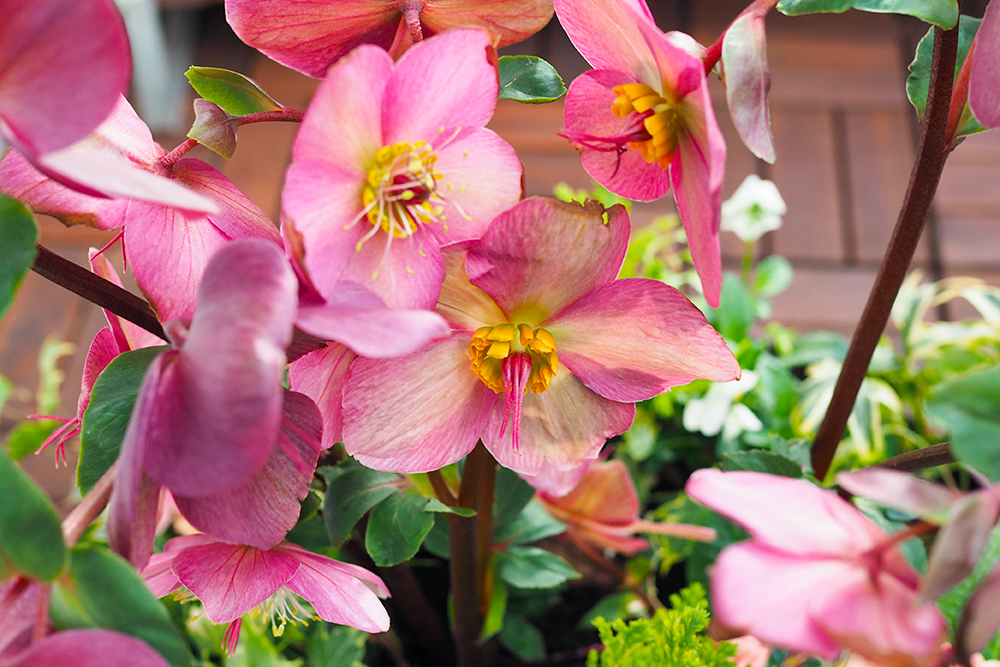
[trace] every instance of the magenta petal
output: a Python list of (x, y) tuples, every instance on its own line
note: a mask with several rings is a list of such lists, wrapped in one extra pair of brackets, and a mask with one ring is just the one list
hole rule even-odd
[(851, 505), (834, 493), (802, 480), (751, 472), (723, 472), (712, 468), (695, 471), (684, 488), (691, 498), (741, 525), (763, 546), (770, 546), (793, 555), (841, 557), (870, 549), (886, 539), (885, 534)]
[[(139, 349), (163, 344), (164, 340), (131, 322), (110, 312), (105, 309), (105, 316), (115, 336), (120, 352)], [(118, 286), (123, 287), (121, 279), (112, 265), (103, 254), (98, 254), (97, 249), (91, 248), (88, 253), (91, 269), (96, 274)]]
[(165, 551), (151, 556), (148, 562), (141, 572), (144, 582), (156, 598), (161, 598), (178, 589), (182, 585), (172, 570), (173, 561), (179, 551)]
[(342, 408), (343, 393), (350, 367), (357, 356), (344, 345), (334, 344), (301, 357), (290, 365), (288, 375), (290, 388), (311, 398), (319, 408), (323, 420), (322, 449), (326, 450), (342, 440), (343, 417)]
[(69, 665), (76, 667), (168, 667), (166, 660), (146, 643), (134, 637), (111, 631), (94, 629), (64, 630), (38, 641), (10, 662), (4, 662), (4, 667), (65, 667)]
[(209, 213), (208, 217), (216, 227), (230, 239), (251, 238), (259, 238), (270, 241), (281, 248), (281, 237), (273, 221), (242, 190), (215, 168), (200, 160), (187, 158), (177, 162), (172, 169), (172, 175), (174, 179), (196, 193), (205, 196), (215, 203), (219, 210)]
[(89, 404), (93, 386), (97, 378), (107, 365), (122, 352), (111, 329), (107, 327), (100, 330), (92, 342), (86, 357), (77, 409), (77, 417), (81, 419)]
[(3, 603), (0, 607), (0, 664), (6, 664), (7, 659), (19, 653), (32, 642), (36, 615), (42, 601), (42, 585), (15, 577), (0, 582), (0, 599)]
[(299, 308), (296, 323), (303, 331), (324, 339), (342, 343), (359, 355), (375, 358), (394, 357), (414, 352), (431, 340), (448, 335), (448, 325), (439, 314), (426, 310), (406, 310), (389, 308), (375, 295), (355, 283), (343, 282), (332, 292), (330, 300), (324, 306), (303, 306)]
[(0, 115), (7, 135), (14, 144), (35, 156), (63, 148), (86, 136), (107, 117), (127, 85), (130, 74), (130, 50), (122, 20), (111, 0), (49, 0), (45, 2), (4, 2), (0, 10), (5, 36), (0, 42)]
[(177, 363), (165, 371), (147, 443), (146, 464), (149, 474), (176, 494), (191, 496), (210, 494), (240, 484), (261, 469), (272, 455), (282, 410), (281, 383), (286, 362), (284, 351), (291, 339), (296, 306), (297, 280), (280, 251), (272, 243), (256, 239), (246, 239), (226, 244), (213, 258), (203, 276), (195, 317)]
[(838, 473), (836, 480), (838, 485), (849, 493), (867, 498), (885, 506), (913, 514), (933, 523), (942, 524), (950, 507), (964, 496), (961, 492), (941, 484), (935, 484), (900, 471), (876, 468), (868, 468), (857, 471)]
[(360, 358), (353, 364), (344, 397), (344, 440), (347, 451), (365, 465), (376, 469), (403, 472), (426, 472), (456, 462), (471, 451), (481, 437), (486, 443), (495, 440), (500, 421), (493, 422), (494, 406), (499, 405), (502, 414), (502, 397), (489, 390), (470, 370), (468, 355), (469, 335), (455, 335), (448, 339), (431, 343), (412, 355), (390, 360), (372, 360)]
[(975, 38), (975, 48), (969, 82), (969, 96), (968, 103), (971, 111), (982, 126), (989, 129), (1000, 127), (1000, 8), (991, 2), (987, 6), (983, 19)]
[(286, 587), (311, 603), (318, 616), (326, 621), (357, 628), (366, 632), (383, 632), (389, 628), (389, 617), (375, 591), (388, 595), (386, 587), (378, 577), (360, 567), (336, 561), (287, 543), (278, 549), (289, 552), (302, 564)]
[(766, 57), (766, 39), (763, 15), (752, 12), (739, 17), (727, 30), (723, 41), (722, 56), (723, 69), (725, 77), (727, 102), (736, 129), (747, 147), (758, 157), (773, 164), (775, 156), (768, 101), (771, 79)]
[[(740, 375), (738, 363), (722, 338), (706, 321), (704, 315), (679, 292), (659, 281), (634, 278), (614, 281), (599, 287), (578, 300), (544, 325), (557, 341), (560, 362), (572, 371), (585, 385), (605, 398), (617, 401), (634, 402), (648, 399), (670, 388), (700, 378), (723, 382), (738, 379)], [(607, 322), (615, 322), (615, 327), (608, 327)]]
[(261, 471), (242, 484), (218, 493), (191, 498), (173, 494), (182, 515), (196, 528), (220, 540), (267, 549), (277, 545), (295, 525), (299, 517), (300, 503), (308, 492), (320, 450), (322, 418), (314, 403), (305, 395), (285, 391), (284, 413), (279, 436), (279, 445), (275, 447), (270, 459)]
[(640, 22), (652, 22), (652, 18), (643, 0), (556, 0), (554, 6), (560, 23), (581, 55), (596, 69), (617, 70), (631, 75), (640, 81), (659, 88), (660, 80), (651, 51), (639, 27)]
[(548, 198), (533, 198), (524, 201), (496, 218), (480, 241), (470, 247), (465, 265), (471, 283), (486, 292), (510, 318), (522, 304), (530, 307), (531, 324), (538, 325), (595, 288), (615, 279), (624, 258), (630, 227), (624, 207), (613, 207), (607, 211), (608, 223), (603, 222), (604, 208), (594, 202), (585, 207)]
[(404, 141), (434, 141), (443, 131), (446, 136), (462, 127), (482, 127), (491, 119), (495, 108), (499, 87), (496, 65), (489, 35), (479, 30), (452, 30), (416, 44), (400, 58), (386, 88), (381, 118), (385, 145)]
[(263, 602), (291, 579), (299, 569), (299, 562), (293, 557), (278, 550), (267, 551), (247, 546), (217, 542), (192, 547), (179, 552), (174, 560), (173, 569), (181, 583), (199, 598), (205, 607), (206, 616), (215, 623), (229, 623)]

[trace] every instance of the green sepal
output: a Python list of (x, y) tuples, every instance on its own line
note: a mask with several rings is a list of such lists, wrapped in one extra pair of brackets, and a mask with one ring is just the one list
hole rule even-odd
[(554, 67), (543, 59), (533, 56), (504, 56), (499, 59), (499, 76), (500, 86), (499, 99), (507, 99), (530, 104), (539, 104), (551, 102), (565, 94), (566, 86)]
[(282, 106), (271, 97), (253, 80), (239, 73), (220, 68), (192, 66), (187, 70), (186, 75), (191, 85), (202, 98), (215, 104), (225, 111), (235, 116), (282, 110)]

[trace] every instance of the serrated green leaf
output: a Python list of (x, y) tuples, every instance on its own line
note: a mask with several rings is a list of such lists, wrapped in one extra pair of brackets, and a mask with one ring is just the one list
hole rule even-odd
[(796, 462), (774, 453), (763, 451), (741, 451), (728, 454), (723, 457), (721, 463), (721, 469), (725, 471), (753, 471), (789, 477), (802, 477), (802, 469)]
[(512, 544), (528, 544), (549, 537), (563, 533), (566, 528), (565, 524), (552, 517), (538, 502), (532, 501), (527, 504), (519, 515), (513, 520), (505, 523), (502, 529), (494, 530), (493, 542), (508, 542)]
[(508, 618), (498, 635), (498, 642), (525, 662), (532, 663), (544, 660), (547, 656), (544, 637), (539, 629), (528, 621), (524, 616), (514, 615)]
[(37, 254), (36, 245), (38, 237), (38, 230), (31, 212), (21, 203), (7, 196), (0, 195), (0, 320), (6, 314), (22, 281), (33, 263)]
[(1000, 380), (1000, 368), (990, 367), (984, 370), (967, 374), (937, 384), (925, 402), (926, 412), (933, 422), (948, 431), (952, 451), (957, 460), (971, 466), (996, 481), (1000, 480)]
[(557, 587), (570, 580), (581, 577), (565, 560), (541, 548), (521, 546), (512, 546), (496, 556), (496, 575), (514, 589), (547, 589)]
[[(323, 505), (323, 518), (331, 543), (338, 547), (347, 540), (358, 521), (371, 509), (394, 494), (398, 493), (399, 475), (373, 470), (359, 466), (355, 467), (331, 469), (327, 474), (328, 486)], [(334, 475), (335, 470), (343, 471)]]
[[(918, 119), (923, 120), (929, 91), (929, 81), (932, 61), (933, 45), (933, 28), (919, 41), (914, 58), (909, 67), (910, 73), (907, 78), (906, 85), (907, 96), (917, 113)], [(959, 25), (959, 42), (955, 72), (956, 79), (968, 54), (971, 44), (982, 20), (967, 16), (962, 16)], [(983, 131), (984, 129), (971, 114), (966, 106), (963, 123), (956, 136), (963, 136)]]
[(241, 74), (226, 69), (207, 67), (190, 67), (186, 73), (189, 82), (202, 98), (217, 105), (230, 114), (237, 116), (272, 111), (280, 111), (283, 107), (272, 98), (253, 80)]
[(5, 450), (0, 450), (0, 487), (4, 498), (0, 505), (0, 570), (5, 569), (3, 561), (7, 561), (17, 570), (33, 578), (50, 581), (59, 575), (65, 565), (66, 553), (59, 518), (54, 508), (44, 493), (13, 461)]
[(80, 460), (77, 473), (77, 481), (82, 493), (86, 494), (117, 459), (137, 395), (146, 371), (156, 356), (166, 350), (166, 346), (156, 346), (124, 353), (113, 360), (100, 375), (94, 384), (90, 402), (82, 420)]
[(776, 9), (785, 14), (791, 16), (814, 13), (839, 13), (852, 9), (880, 13), (892, 13), (912, 16), (947, 29), (954, 27), (958, 21), (959, 11), (956, 0), (780, 0)]
[(553, 66), (544, 60), (534, 56), (503, 56), (499, 60), (500, 99), (508, 99), (524, 103), (537, 104), (552, 102), (565, 94), (566, 88), (563, 81)]
[(369, 518), (365, 539), (366, 549), (377, 566), (390, 567), (410, 559), (415, 555), (434, 524), (434, 513), (424, 511), (430, 499), (412, 492), (396, 493), (375, 506)]
[(24, 421), (12, 430), (7, 442), (8, 451), (13, 460), (18, 461), (30, 454), (37, 452), (39, 448), (52, 433), (60, 426), (60, 422), (48, 419)]
[(73, 548), (67, 580), (58, 583), (67, 597), (74, 599), (93, 626), (109, 629), (136, 637), (146, 642), (155, 649), (174, 667), (189, 667), (192, 661), (186, 643), (172, 622), (169, 613), (162, 603), (154, 597), (132, 566), (123, 559), (101, 548), (90, 546)]

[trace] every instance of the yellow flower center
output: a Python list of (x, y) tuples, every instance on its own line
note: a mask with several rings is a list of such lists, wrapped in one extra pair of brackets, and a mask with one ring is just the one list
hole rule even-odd
[(612, 113), (617, 117), (623, 118), (632, 113), (644, 114), (643, 124), (651, 139), (629, 143), (630, 147), (639, 151), (643, 159), (650, 163), (656, 163), (665, 170), (672, 162), (677, 145), (677, 135), (680, 122), (676, 106), (664, 98), (654, 89), (646, 84), (630, 83), (615, 87), (611, 90), (618, 96), (612, 106)]
[(505, 392), (503, 361), (514, 354), (524, 354), (530, 358), (531, 370), (524, 392), (543, 393), (558, 370), (558, 359), (553, 336), (543, 328), (534, 329), (529, 325), (504, 323), (499, 325), (481, 327), (474, 333), (470, 347), (470, 359), (473, 372), (487, 387), (497, 393)]
[(441, 201), (436, 192), (436, 186), (442, 175), (433, 169), (437, 158), (430, 145), (422, 141), (412, 143), (404, 142), (382, 147), (375, 155), (372, 165), (368, 172), (362, 194), (363, 211), (374, 228), (358, 245), (359, 246), (380, 228), (395, 238), (406, 238), (415, 233), (420, 224), (427, 224), (443, 220)]

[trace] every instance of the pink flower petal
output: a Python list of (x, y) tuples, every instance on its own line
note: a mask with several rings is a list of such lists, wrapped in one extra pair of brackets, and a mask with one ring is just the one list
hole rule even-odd
[(979, 561), (986, 547), (990, 532), (997, 523), (999, 507), (986, 493), (972, 493), (957, 501), (949, 511), (948, 521), (937, 535), (932, 546), (924, 579), (921, 586), (921, 601), (935, 600), (967, 577)]
[(357, 356), (344, 345), (334, 344), (304, 356), (291, 364), (289, 368), (289, 384), (291, 389), (309, 396), (319, 407), (323, 422), (322, 449), (326, 450), (342, 440), (343, 417), (342, 408), (343, 393), (350, 367)]
[(1000, 628), (1000, 605), (996, 604), (1000, 591), (1000, 567), (995, 567), (970, 596), (962, 613), (956, 633), (956, 645), (962, 648), (967, 655), (983, 648), (997, 633)]
[(263, 550), (247, 546), (216, 542), (190, 547), (178, 553), (174, 559), (173, 569), (180, 582), (199, 598), (204, 605), (206, 616), (215, 623), (229, 623), (263, 602), (291, 579), (301, 567), (296, 558), (279, 550)]
[(172, 567), (175, 558), (179, 551), (175, 550), (153, 554), (141, 572), (144, 582), (156, 598), (161, 598), (173, 592), (182, 586), (181, 582), (173, 572)]
[(864, 497), (883, 505), (919, 516), (923, 519), (938, 524), (943, 523), (950, 507), (963, 497), (962, 493), (941, 484), (935, 484), (900, 471), (876, 468), (869, 468), (861, 470), (839, 473), (836, 478), (837, 484), (851, 494)]
[(499, 427), (499, 419), (494, 420), (496, 405), (502, 414), (502, 397), (489, 390), (470, 370), (468, 355), (469, 336), (457, 335), (443, 341), (432, 343), (412, 355), (390, 360), (372, 360), (360, 358), (353, 364), (348, 385), (344, 393), (344, 440), (347, 451), (365, 465), (376, 469), (403, 472), (426, 472), (456, 462), (472, 450), (481, 437), (486, 443), (495, 440)]
[(436, 0), (425, 5), (420, 15), (425, 37), (451, 29), (475, 27), (488, 31), (499, 39), (498, 48), (524, 40), (537, 32), (546, 25), (553, 15), (552, 0), (481, 0), (471, 3), (466, 0)]
[(679, 292), (659, 281), (636, 278), (615, 281), (601, 286), (581, 298), (544, 325), (556, 340), (560, 362), (572, 371), (587, 386), (605, 398), (618, 401), (633, 402), (650, 398), (670, 388), (700, 378), (721, 381), (736, 380), (740, 375), (739, 366), (724, 340), (707, 322), (701, 312)]
[(49, 636), (37, 642), (9, 662), (4, 662), (4, 667), (64, 667), (69, 664), (75, 667), (168, 667), (166, 660), (145, 642), (134, 637), (111, 631), (94, 629), (65, 630)]
[[(621, 403), (605, 399), (588, 389), (575, 376), (563, 370), (554, 377), (544, 393), (524, 395), (520, 428), (520, 445), (516, 449), (512, 440), (513, 429), (509, 428), (499, 440), (484, 439), (484, 443), (500, 464), (521, 474), (534, 475), (546, 464), (561, 469), (568, 469), (581, 465), (585, 460), (595, 458), (608, 438), (622, 433), (630, 427), (635, 417), (635, 406), (631, 403)], [(503, 407), (499, 403), (493, 412), (500, 418), (503, 414)]]
[(385, 90), (385, 102), (381, 115), (384, 143), (390, 145), (400, 142), (433, 141), (443, 132), (446, 136), (461, 128), (482, 127), (491, 119), (495, 108), (499, 87), (495, 56), (489, 36), (480, 30), (451, 30), (446, 33), (418, 43), (400, 58)]
[[(119, 346), (119, 352), (123, 352), (163, 344), (162, 339), (127, 320), (105, 310), (105, 316)], [(91, 269), (96, 274), (122, 288), (123, 284), (117, 272), (104, 255), (91, 248), (88, 253)]]
[(575, 488), (557, 501), (553, 499), (546, 499), (551, 503), (557, 504), (576, 515), (604, 524), (627, 526), (637, 519), (640, 509), (637, 491), (627, 468), (620, 459), (592, 464), (588, 467), (586, 473)]
[(580, 466), (567, 470), (562, 470), (550, 465), (543, 465), (535, 476), (522, 475), (523, 479), (539, 492), (549, 499), (559, 499), (570, 493), (587, 471), (595, 462), (594, 460), (586, 460)]
[(285, 392), (279, 443), (265, 467), (247, 481), (237, 486), (218, 493), (191, 498), (175, 494), (174, 498), (181, 513), (196, 528), (220, 540), (267, 549), (276, 546), (296, 524), (300, 511), (300, 503), (307, 494), (319, 454), (322, 430), (322, 418), (315, 404), (303, 394)]
[(660, 79), (652, 53), (638, 25), (643, 22), (652, 23), (652, 18), (643, 0), (592, 0), (585, 2), (577, 0), (555, 0), (554, 7), (560, 23), (581, 55), (596, 69), (613, 70), (629, 74), (641, 82), (659, 89)]
[(178, 363), (165, 370), (151, 424), (145, 463), (150, 475), (176, 494), (192, 496), (206, 495), (241, 483), (260, 470), (270, 458), (278, 430), (282, 406), (281, 383), (286, 362), (284, 350), (291, 340), (296, 304), (297, 280), (282, 254), (271, 243), (257, 239), (246, 239), (226, 244), (213, 259), (204, 274), (199, 292), (198, 307)]
[(5, 664), (7, 659), (19, 653), (26, 648), (32, 641), (36, 616), (41, 604), (42, 586), (26, 579), (15, 577), (0, 582), (0, 599), (3, 603), (0, 607), (0, 664)]
[(81, 419), (89, 404), (93, 386), (101, 372), (106, 368), (108, 364), (122, 352), (111, 329), (106, 327), (100, 330), (92, 342), (87, 354), (82, 378), (80, 395), (78, 400), (77, 417)]
[(595, 288), (615, 279), (624, 257), (629, 231), (629, 221), (623, 207), (613, 207), (607, 211), (608, 224), (603, 221), (604, 208), (594, 202), (585, 207), (548, 198), (533, 198), (524, 201), (497, 217), (479, 242), (470, 246), (466, 267), (471, 282), (489, 295), (509, 317), (537, 326)]
[(975, 39), (975, 48), (969, 82), (969, 96), (968, 103), (971, 111), (982, 126), (986, 128), (1000, 127), (1000, 8), (989, 2)]
[(722, 60), (726, 84), (727, 103), (735, 126), (743, 142), (756, 156), (770, 163), (774, 163), (775, 155), (768, 103), (768, 95), (771, 79), (766, 57), (766, 42), (764, 15), (751, 12), (737, 18), (726, 32), (723, 43)]
[(130, 76), (130, 50), (122, 20), (111, 0), (49, 0), (45, 2), (5, 2), (0, 10), (6, 37), (0, 41), (0, 114), (5, 134), (17, 146), (35, 156), (64, 148), (87, 135), (108, 116), (127, 84)]
[[(685, 490), (690, 497), (744, 527), (762, 546), (769, 546), (795, 556), (821, 556), (842, 557), (867, 551), (886, 539), (886, 534), (851, 505), (834, 493), (820, 488), (806, 481), (752, 472), (723, 472), (712, 468), (695, 471), (688, 481)], [(767, 637), (751, 632), (765, 641)]]
[(491, 326), (505, 321), (506, 317), (491, 298), (484, 292), (470, 283), (465, 268), (466, 250), (464, 246), (452, 246), (441, 251), (446, 265), (446, 274), (435, 310), (439, 313), (456, 329), (474, 331), (483, 326)]

